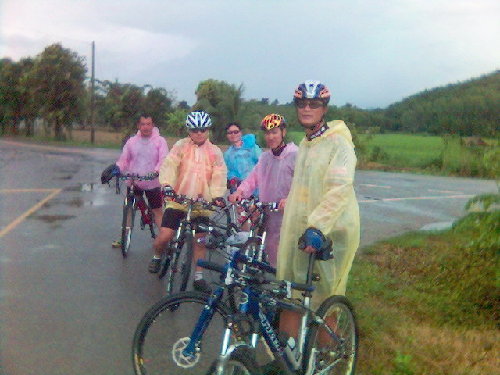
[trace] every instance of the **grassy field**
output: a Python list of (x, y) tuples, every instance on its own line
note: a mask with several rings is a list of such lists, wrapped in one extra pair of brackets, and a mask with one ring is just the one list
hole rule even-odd
[(444, 147), (443, 138), (436, 136), (428, 136), (404, 134), (377, 134), (371, 136), (361, 135), (361, 140), (367, 143), (368, 148), (367, 153), (376, 159), (388, 162), (392, 165), (398, 167), (423, 168), (439, 159)]
[[(390, 162), (390, 164), (399, 167), (413, 167), (418, 168), (426, 165), (439, 158), (444, 146), (442, 138), (437, 136), (426, 136), (403, 134), (378, 134), (374, 135), (361, 135), (360, 138), (362, 142), (366, 143), (368, 155), (374, 155), (377, 160)], [(292, 131), (289, 137), (297, 143), (303, 138), (303, 132)]]
[[(355, 142), (359, 169), (372, 169), (396, 171), (403, 171), (444, 175), (479, 177), (498, 178), (500, 174), (500, 149), (498, 145), (498, 140), (492, 139), (486, 140), (490, 146), (478, 146), (468, 147), (463, 145), (459, 137), (447, 137), (407, 134), (377, 134), (371, 135), (361, 134)], [(303, 132), (291, 131), (288, 138), (298, 144), (303, 137)]]

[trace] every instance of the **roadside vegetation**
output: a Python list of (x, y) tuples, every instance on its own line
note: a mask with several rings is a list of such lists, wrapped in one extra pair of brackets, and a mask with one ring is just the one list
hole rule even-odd
[[(357, 133), (354, 127), (353, 135), (358, 159), (358, 168), (391, 171), (401, 171), (419, 173), (425, 173), (437, 175), (491, 178), (494, 179), (500, 177), (500, 149), (497, 139), (485, 139), (484, 145), (466, 144), (467, 139), (456, 136), (437, 136), (406, 134), (382, 134), (370, 135)], [(289, 138), (298, 144), (303, 137), (303, 132), (293, 131), (289, 133)]]
[(348, 287), (348, 297), (353, 301), (360, 325), (360, 342), (359, 373), (374, 375), (483, 375), (497, 373), (500, 365), (498, 354), (500, 347), (500, 334), (498, 327), (500, 320), (500, 288), (498, 274), (498, 260), (500, 245), (500, 196), (496, 194), (478, 197), (469, 202), (469, 208), (480, 212), (472, 212), (455, 224), (452, 229), (442, 232), (414, 232), (382, 242), (361, 250), (354, 263)]

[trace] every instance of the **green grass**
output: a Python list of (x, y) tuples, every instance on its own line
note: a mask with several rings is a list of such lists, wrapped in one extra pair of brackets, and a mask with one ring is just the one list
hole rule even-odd
[[(379, 162), (384, 162), (396, 167), (407, 168), (419, 168), (425, 166), (439, 158), (444, 146), (442, 138), (437, 136), (428, 136), (401, 134), (378, 134), (374, 135), (361, 135), (360, 140), (364, 143), (366, 143), (368, 156), (378, 149), (381, 154)], [(289, 131), (287, 137), (298, 144), (305, 134), (299, 131)]]
[(499, 321), (499, 287), (497, 283), (498, 245), (500, 241), (500, 221), (498, 210), (491, 213), (474, 213), (461, 220), (453, 229), (441, 232), (413, 232), (381, 242), (359, 251), (350, 275), (347, 295), (354, 304), (360, 328), (360, 354), (357, 373), (364, 375), (413, 375), (422, 374), (445, 375), (478, 375), (495, 373), (498, 369), (498, 362), (496, 358), (500, 344)]
[(368, 155), (372, 155), (377, 149), (381, 151), (380, 161), (388, 163), (393, 166), (398, 167), (423, 168), (439, 159), (444, 147), (443, 138), (436, 136), (413, 135), (407, 134), (376, 134), (371, 136), (361, 135), (360, 139), (367, 144), (367, 151)]

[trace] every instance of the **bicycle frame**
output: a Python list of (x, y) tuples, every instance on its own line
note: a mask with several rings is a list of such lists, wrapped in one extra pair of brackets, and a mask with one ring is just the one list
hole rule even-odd
[[(311, 375), (314, 370), (314, 355), (306, 356), (305, 350), (308, 331), (312, 325), (322, 325), (333, 340), (341, 345), (343, 341), (310, 307), (310, 299), (315, 288), (312, 284), (312, 266), (315, 259), (312, 253), (309, 260), (308, 277), (308, 283), (300, 284), (284, 281), (286, 288), (286, 298), (291, 298), (291, 289), (302, 291), (304, 296), (302, 303), (296, 303), (288, 302), (280, 298), (268, 296), (259, 288), (252, 285), (251, 281), (243, 288), (241, 301), (236, 314), (230, 315), (223, 335), (223, 342), (220, 353), (220, 366), (225, 363), (234, 348), (242, 345), (256, 348), (261, 335), (275, 356), (288, 375), (296, 375), (298, 371), (306, 375)], [(234, 273), (238, 273), (237, 264), (241, 262), (268, 272), (274, 270), (268, 264), (249, 259), (238, 250), (224, 267), (208, 262), (202, 262), (201, 266), (221, 273), (221, 280), (224, 279), (224, 285), (220, 286), (214, 291), (201, 314), (190, 337), (189, 345), (183, 350), (183, 355), (187, 357), (195, 355), (198, 345), (216, 310), (217, 305), (222, 301), (223, 295), (227, 287), (235, 284)], [(271, 310), (265, 311), (262, 306), (280, 308), (290, 311), (294, 311), (302, 315), (298, 336), (297, 348), (294, 352), (288, 351), (286, 347), (271, 324), (272, 317), (275, 312)], [(243, 341), (239, 341), (231, 346), (231, 336), (241, 316), (252, 317), (250, 337)], [(335, 365), (336, 361), (323, 371), (325, 372)]]
[(116, 176), (116, 193), (119, 194), (120, 190), (119, 182), (121, 178), (122, 180), (129, 179), (132, 181), (131, 186), (127, 186), (127, 193), (126, 193), (123, 205), (124, 207), (131, 202), (132, 206), (135, 210), (139, 209), (143, 220), (144, 224), (149, 225), (153, 224), (151, 217), (148, 213), (150, 209), (143, 196), (141, 196), (138, 200), (135, 194), (135, 180), (148, 179), (146, 178), (133, 175), (126, 175), (122, 176)]

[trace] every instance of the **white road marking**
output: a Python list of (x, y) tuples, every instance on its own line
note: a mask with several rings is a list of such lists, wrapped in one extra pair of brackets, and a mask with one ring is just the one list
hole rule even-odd
[(440, 190), (430, 189), (427, 190), (430, 192), (435, 192), (449, 194), (463, 194), (463, 192), (459, 191)]
[(462, 195), (439, 196), (408, 197), (394, 198), (369, 199), (367, 200), (358, 200), (358, 203), (364, 203), (385, 202), (399, 201), (414, 200), (425, 200), (448, 199), (469, 199), (475, 196), (476, 195), (467, 195), (462, 194)]
[(358, 186), (370, 187), (379, 188), (391, 189), (392, 187), (393, 186), (384, 185), (368, 184), (359, 184)]

